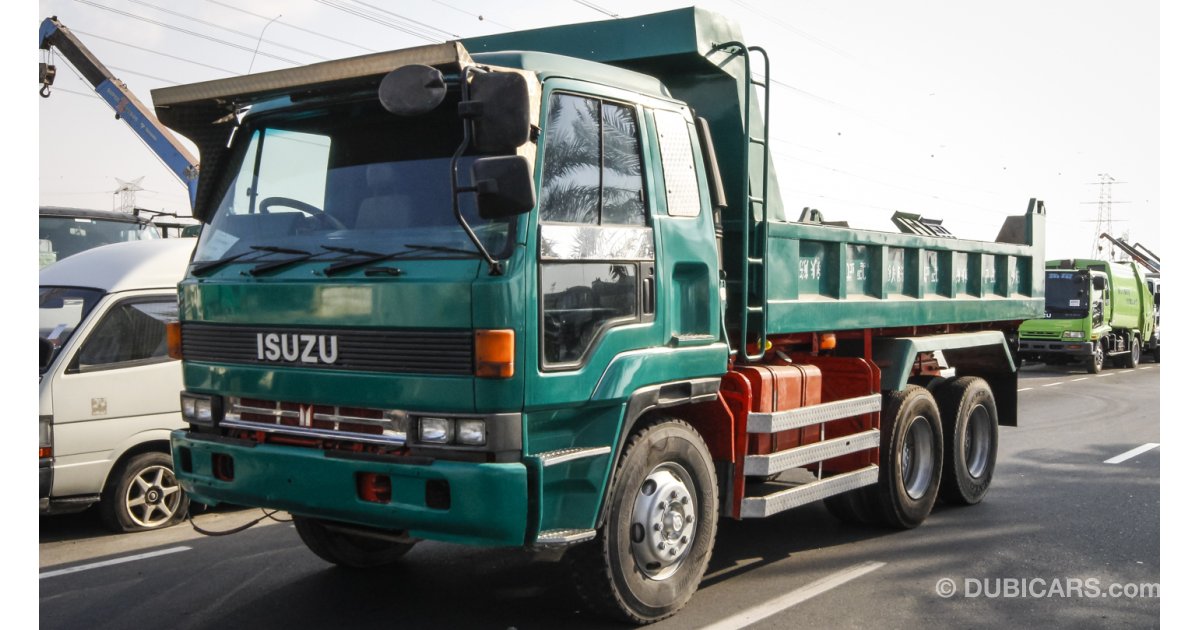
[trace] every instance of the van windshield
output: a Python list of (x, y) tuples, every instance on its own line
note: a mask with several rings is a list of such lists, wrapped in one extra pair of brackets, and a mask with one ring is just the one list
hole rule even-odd
[(102, 290), (72, 287), (41, 287), (39, 294), (39, 336), (52, 342), (56, 354), (65, 345), (80, 323), (91, 311), (104, 295)]
[[(299, 114), (284, 112), (246, 118), (222, 185), (224, 192), (209, 224), (204, 226), (194, 261), (213, 261), (252, 252), (246, 261), (278, 259), (301, 252), (327, 261), (347, 256), (345, 249), (384, 254), (415, 249), (406, 258), (441, 257), (476, 257), (476, 249), (455, 217), (452, 205), (451, 158), (462, 139), (462, 122), (456, 112), (456, 102), (447, 102), (426, 116), (400, 117), (385, 112), (376, 102), (357, 102)], [(461, 194), (458, 199), (464, 215), (489, 251), (500, 258), (508, 254), (513, 220), (481, 220), (471, 194)], [(460, 185), (468, 185), (474, 156), (468, 155), (459, 160)], [(293, 250), (289, 252), (262, 251), (269, 248)]]

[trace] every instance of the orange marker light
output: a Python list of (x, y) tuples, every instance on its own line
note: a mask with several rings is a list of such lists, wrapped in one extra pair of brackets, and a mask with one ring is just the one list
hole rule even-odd
[(178, 360), (182, 359), (182, 346), (181, 323), (177, 321), (166, 323), (167, 353), (170, 358)]
[(827, 333), (820, 336), (820, 350), (831, 350), (836, 348), (836, 335)]
[(476, 330), (475, 335), (475, 376), (489, 378), (511, 378), (514, 374), (515, 334), (514, 330)]

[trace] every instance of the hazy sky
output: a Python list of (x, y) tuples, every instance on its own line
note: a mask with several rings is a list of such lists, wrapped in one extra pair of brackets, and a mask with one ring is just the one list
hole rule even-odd
[[(772, 148), (788, 211), (794, 215), (807, 205), (820, 208), (827, 219), (848, 220), (852, 226), (891, 230), (890, 215), (897, 209), (942, 219), (956, 236), (992, 240), (1006, 215), (1023, 213), (1030, 196), (1048, 203), (1048, 257), (1088, 256), (1096, 228), (1101, 173), (1121, 182), (1111, 187), (1113, 229), (1156, 250), (1159, 239), (1159, 17), (1156, 3), (1085, 0), (1023, 0), (987, 3), (961, 0), (760, 2), (719, 0), (701, 6), (739, 18), (748, 44), (765, 46), (772, 60)], [(40, 17), (56, 15), (149, 106), (151, 88), (265, 70), (500, 31), (609, 18), (605, 12), (625, 17), (685, 6), (690, 3), (651, 0), (484, 2), (476, 0), (369, 0), (280, 0), (240, 3), (229, 0), (43, 0)], [(117, 204), (116, 181), (143, 178), (138, 206), (188, 214), (185, 189), (60, 58), (53, 96), (39, 103), (39, 204), (111, 209)]]

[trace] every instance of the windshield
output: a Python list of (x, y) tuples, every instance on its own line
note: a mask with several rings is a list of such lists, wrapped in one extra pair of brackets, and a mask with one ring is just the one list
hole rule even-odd
[(71, 336), (81, 322), (90, 312), (104, 295), (102, 290), (67, 287), (41, 287), (39, 295), (39, 336), (50, 340), (54, 346), (56, 354)]
[[(410, 257), (475, 257), (477, 251), (453, 214), (450, 159), (462, 138), (462, 124), (453, 101), (422, 117), (400, 117), (386, 113), (375, 101), (355, 103), (301, 115), (286, 112), (248, 120), (226, 175), (224, 193), (210, 223), (204, 227), (194, 260), (203, 263), (254, 252), (246, 261), (279, 258), (281, 253), (262, 252), (264, 246), (320, 255), (323, 261), (347, 256), (327, 248), (339, 248), (384, 254), (412, 250)], [(461, 210), (489, 251), (499, 258), (507, 255), (514, 220), (489, 221), (479, 218), (472, 194), (460, 194)], [(469, 186), (472, 155), (459, 159), (459, 185)]]
[(1086, 316), (1089, 311), (1089, 296), (1087, 274), (1083, 272), (1065, 271), (1061, 272), (1047, 271), (1045, 287), (1045, 311), (1053, 319), (1073, 319)]
[(41, 216), (39, 223), (39, 268), (71, 255), (93, 248), (112, 243), (161, 238), (158, 232), (153, 226), (131, 222), (64, 216)]

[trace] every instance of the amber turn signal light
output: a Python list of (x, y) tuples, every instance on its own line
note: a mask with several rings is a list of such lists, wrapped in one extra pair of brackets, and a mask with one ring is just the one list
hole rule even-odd
[(514, 374), (515, 334), (514, 330), (476, 330), (475, 335), (475, 375), (479, 377), (492, 378), (511, 378)]
[(177, 321), (166, 323), (167, 353), (170, 358), (178, 360), (182, 359), (182, 346), (181, 323)]

